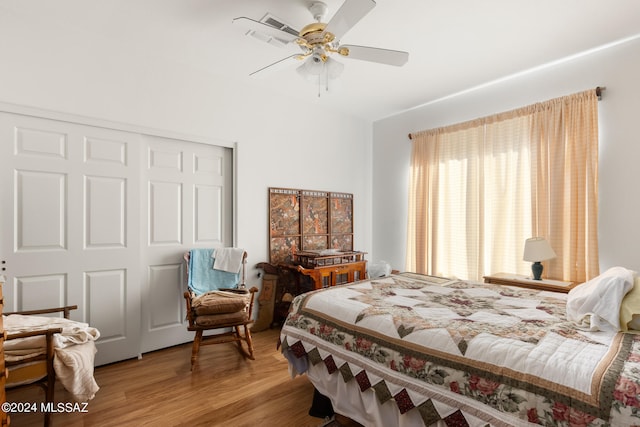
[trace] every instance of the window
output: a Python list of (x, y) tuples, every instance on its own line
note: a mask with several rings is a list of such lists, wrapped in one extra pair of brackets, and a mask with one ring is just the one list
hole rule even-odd
[(564, 280), (583, 281), (598, 274), (597, 236), (597, 97), (594, 91), (588, 91), (482, 119), (414, 134), (411, 165), (407, 260), (407, 270), (450, 277), (479, 280), (484, 275), (502, 271), (530, 275), (530, 264), (521, 260), (524, 243), (527, 237), (540, 236), (547, 238), (558, 257), (545, 263), (545, 276)]

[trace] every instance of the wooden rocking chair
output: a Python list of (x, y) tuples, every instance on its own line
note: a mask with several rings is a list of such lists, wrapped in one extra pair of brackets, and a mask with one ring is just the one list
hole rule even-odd
[[(255, 294), (258, 290), (255, 286), (248, 290), (245, 285), (246, 263), (246, 252), (242, 254), (241, 272), (237, 275), (236, 287), (229, 287), (229, 281), (225, 280), (225, 287), (219, 288), (217, 283), (210, 283), (210, 291), (198, 294), (191, 285), (188, 289), (184, 294), (188, 324), (187, 330), (195, 332), (191, 358), (191, 371), (196, 363), (201, 345), (235, 342), (240, 353), (246, 358), (254, 360), (254, 350), (249, 326), (253, 323), (252, 314)], [(189, 262), (193, 262), (196, 254), (192, 251), (184, 258)], [(203, 332), (211, 330), (223, 330), (204, 337)], [(202, 292), (204, 283), (199, 283), (197, 287)], [(207, 255), (200, 255), (200, 259), (207, 259)], [(212, 282), (218, 276), (213, 275)], [(245, 341), (246, 349), (242, 346)], [(187, 282), (191, 284), (191, 279)], [(191, 270), (188, 266), (187, 271)]]
[[(18, 361), (13, 361), (5, 360), (5, 366), (9, 373), (6, 380), (6, 389), (26, 386), (39, 385), (45, 390), (45, 403), (52, 405), (54, 401), (54, 394), (56, 378), (53, 362), (54, 360), (54, 352), (53, 335), (62, 332), (62, 328), (49, 328), (17, 333), (7, 335), (6, 341), (37, 336), (44, 336), (46, 341), (46, 353), (24, 358)], [(5, 315), (17, 314), (26, 315), (37, 315), (63, 312), (64, 318), (68, 319), (70, 310), (77, 310), (77, 305), (56, 308), (37, 310), (2, 313)], [(44, 426), (50, 426), (51, 413), (49, 410), (44, 413)]]

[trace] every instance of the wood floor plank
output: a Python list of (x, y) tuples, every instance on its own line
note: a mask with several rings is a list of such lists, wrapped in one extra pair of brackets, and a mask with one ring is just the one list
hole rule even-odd
[[(305, 376), (291, 378), (284, 358), (276, 348), (278, 330), (274, 329), (253, 334), (256, 360), (252, 361), (242, 358), (232, 343), (201, 347), (198, 365), (190, 372), (191, 343), (145, 354), (141, 360), (134, 359), (96, 368), (95, 378), (101, 388), (87, 407), (88, 413), (57, 413), (52, 416), (53, 427), (167, 426), (280, 426), (313, 427), (322, 425), (323, 420), (308, 415), (313, 395), (313, 387)], [(38, 386), (16, 390), (9, 390), (6, 397), (8, 402), (37, 402), (38, 408), (45, 394)], [(43, 414), (11, 414), (11, 426), (42, 426)], [(72, 402), (69, 393), (58, 383), (56, 387), (55, 402)]]

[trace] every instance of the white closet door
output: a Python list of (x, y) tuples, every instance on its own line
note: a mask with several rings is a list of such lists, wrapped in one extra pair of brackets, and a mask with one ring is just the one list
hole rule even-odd
[(144, 298), (142, 302), (142, 353), (193, 340), (194, 332), (187, 331), (184, 297), (186, 270), (183, 255), (192, 248), (213, 248), (233, 245), (232, 222), (232, 152), (229, 148), (157, 137), (145, 136), (146, 156), (144, 168), (145, 196), (144, 217), (143, 259), (144, 269), (142, 281)]
[(140, 223), (139, 192), (140, 136), (136, 134), (16, 114), (0, 113), (0, 195), (4, 206), (0, 211), (0, 258), (7, 280), (4, 290), (5, 311), (25, 310), (75, 304), (80, 308), (72, 313), (72, 319), (87, 322), (101, 331), (95, 363), (102, 364), (133, 357), (139, 354), (140, 326)]

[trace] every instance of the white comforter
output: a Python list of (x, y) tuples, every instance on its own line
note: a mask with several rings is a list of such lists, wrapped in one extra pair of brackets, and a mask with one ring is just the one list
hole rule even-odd
[[(57, 378), (77, 402), (86, 402), (94, 397), (99, 388), (93, 376), (94, 368), (94, 359), (96, 351), (95, 341), (100, 337), (99, 331), (85, 323), (78, 322), (62, 318), (21, 315), (3, 316), (4, 327), (8, 335), (40, 329), (55, 328), (62, 328), (62, 334), (54, 334), (54, 345), (55, 349), (54, 368)], [(5, 360), (13, 360), (17, 361), (29, 356), (45, 353), (45, 340), (44, 336), (11, 340), (4, 343)]]
[[(296, 297), (281, 333), (282, 351), (289, 361), (292, 373), (306, 373), (320, 392), (331, 398), (337, 413), (348, 414), (363, 425), (406, 426), (428, 425), (451, 416), (462, 417), (471, 425), (520, 426), (536, 423), (561, 426), (582, 424), (573, 420), (584, 419), (590, 427), (611, 425), (626, 426), (637, 424), (640, 383), (640, 335), (624, 334), (608, 329), (596, 332), (579, 328), (567, 318), (567, 294), (461, 281), (405, 273), (306, 293)], [(577, 307), (608, 319), (607, 313), (594, 304)], [(616, 294), (623, 294), (625, 285)]]

